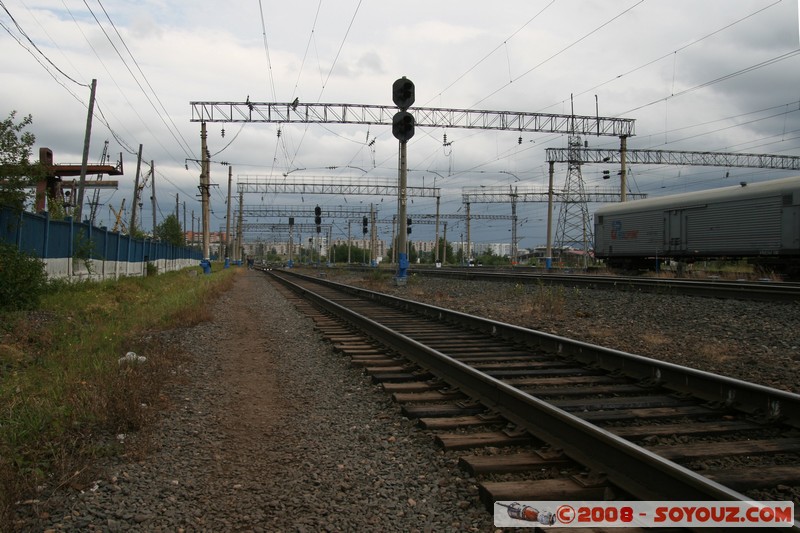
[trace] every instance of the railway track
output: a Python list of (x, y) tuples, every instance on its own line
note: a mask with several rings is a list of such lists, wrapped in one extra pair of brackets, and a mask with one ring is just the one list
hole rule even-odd
[(729, 281), (716, 278), (702, 279), (693, 279), (643, 278), (645, 277), (566, 274), (515, 271), (496, 271), (478, 268), (464, 269), (431, 269), (419, 268), (412, 271), (415, 275), (486, 281), (502, 281), (518, 283), (555, 284), (585, 288), (622, 290), (733, 299), (771, 301), (800, 301), (800, 284), (791, 282), (778, 282), (770, 280), (752, 281)]
[(800, 484), (800, 396), (601, 347), (293, 273), (269, 271), (299, 307), (313, 317), (323, 335), (382, 386), (402, 407), (403, 413), (434, 433), (436, 442), (446, 450), (465, 450), (459, 464), (478, 479), (482, 501), (492, 510), (496, 500), (598, 500), (621, 499), (691, 501), (781, 499), (775, 495)]

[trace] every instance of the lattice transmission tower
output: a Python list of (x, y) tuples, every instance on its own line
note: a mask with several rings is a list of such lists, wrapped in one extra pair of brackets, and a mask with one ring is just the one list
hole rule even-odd
[(583, 256), (584, 267), (588, 266), (588, 253), (593, 245), (593, 222), (589, 215), (587, 199), (581, 171), (580, 151), (583, 147), (580, 135), (571, 134), (568, 139), (568, 148), (569, 152), (567, 177), (561, 197), (561, 203), (556, 228), (555, 243), (559, 256), (566, 247), (579, 249), (585, 252)]

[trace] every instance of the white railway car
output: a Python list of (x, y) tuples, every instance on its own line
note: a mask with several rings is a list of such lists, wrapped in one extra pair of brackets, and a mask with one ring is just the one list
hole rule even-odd
[(738, 186), (626, 202), (601, 207), (594, 213), (595, 257), (605, 259), (610, 266), (631, 267), (653, 267), (655, 258), (668, 258), (686, 262), (715, 258), (751, 258), (755, 262), (775, 270), (795, 270), (800, 259), (800, 176), (749, 184), (743, 182)]

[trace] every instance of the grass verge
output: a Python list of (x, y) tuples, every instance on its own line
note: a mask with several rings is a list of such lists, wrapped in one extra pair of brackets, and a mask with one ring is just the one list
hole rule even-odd
[[(202, 275), (199, 268), (141, 278), (130, 278), (96, 283), (52, 284), (37, 310), (0, 315), (0, 530), (12, 529), (12, 510), (16, 501), (45, 495), (67, 484), (79, 487), (91, 479), (93, 462), (100, 456), (119, 453), (122, 447), (116, 436), (144, 429), (157, 410), (161, 388), (182, 356), (165, 332), (210, 320), (212, 300), (232, 286), (237, 269), (223, 270), (216, 264), (211, 275)], [(148, 359), (139, 364), (121, 363), (120, 359), (130, 350)]]

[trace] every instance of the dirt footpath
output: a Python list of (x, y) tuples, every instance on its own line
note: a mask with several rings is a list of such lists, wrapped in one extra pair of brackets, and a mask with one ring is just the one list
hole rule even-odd
[[(456, 469), (457, 457), (443, 453), (433, 445), (431, 436), (400, 415), (398, 407), (375, 385), (318, 337), (311, 323), (280, 295), (261, 271), (240, 271), (232, 288), (215, 303), (213, 321), (172, 333), (188, 358), (163, 396), (167, 406), (149, 437), (149, 452), (113, 458), (100, 465), (102, 473), (91, 486), (82, 490), (67, 489), (58, 496), (29, 507), (22, 531), (393, 531), (492, 531), (491, 517), (478, 501), (476, 483)], [(136, 435), (122, 436), (123, 441), (135, 442)]]

